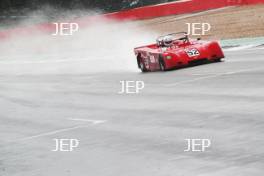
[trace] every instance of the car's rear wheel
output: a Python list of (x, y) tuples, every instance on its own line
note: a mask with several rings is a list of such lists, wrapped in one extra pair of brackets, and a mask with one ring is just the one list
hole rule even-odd
[(142, 58), (139, 58), (139, 68), (140, 68), (142, 72), (147, 72), (147, 70), (145, 66), (144, 62)]

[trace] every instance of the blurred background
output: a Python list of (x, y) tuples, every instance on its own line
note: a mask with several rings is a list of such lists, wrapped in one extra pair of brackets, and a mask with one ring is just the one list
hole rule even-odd
[[(143, 6), (169, 2), (176, 1), (174, 0), (66, 0), (68, 1), (62, 0), (0, 0), (0, 26), (8, 26), (12, 25), (29, 18), (34, 18), (34, 16), (41, 16), (45, 13), (45, 18), (53, 19), (58, 16), (62, 16), (62, 13), (67, 13), (73, 11), (75, 11), (74, 14), (78, 16), (81, 16), (85, 10), (89, 10), (89, 14), (91, 11), (99, 11), (104, 13), (117, 11), (129, 9)], [(82, 11), (82, 13), (78, 13), (77, 11)]]
[(174, 0), (103, 0), (105, 1), (99, 0), (66, 0), (68, 1), (62, 0), (1, 0), (0, 5), (1, 15), (13, 14), (14, 15), (21, 15), (27, 11), (30, 10), (34, 10), (48, 5), (56, 8), (69, 9), (100, 9), (106, 12), (110, 12), (117, 11), (124, 9), (128, 9), (147, 5), (151, 5), (160, 3), (176, 1)]

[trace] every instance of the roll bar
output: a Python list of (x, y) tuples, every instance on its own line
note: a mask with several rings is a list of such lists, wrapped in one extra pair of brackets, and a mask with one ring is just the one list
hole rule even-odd
[[(157, 41), (157, 43), (159, 46), (162, 45), (163, 41), (162, 39), (166, 36), (172, 36), (174, 41), (177, 40), (183, 40), (184, 42), (188, 42), (189, 40), (189, 36), (188, 38), (187, 32), (177, 32), (175, 33), (171, 33), (166, 35), (160, 36), (158, 37), (156, 41)], [(175, 36), (179, 34), (181, 34), (184, 36), (178, 37)]]

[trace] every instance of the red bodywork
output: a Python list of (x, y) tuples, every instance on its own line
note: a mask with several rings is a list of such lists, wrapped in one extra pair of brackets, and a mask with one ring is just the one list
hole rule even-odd
[(163, 47), (158, 44), (153, 44), (145, 46), (135, 48), (134, 51), (137, 58), (138, 67), (144, 72), (147, 71), (168, 70), (179, 67), (187, 66), (193, 63), (204, 61), (220, 61), (224, 56), (223, 52), (220, 46), (217, 41), (202, 41), (198, 39), (196, 40), (190, 40), (186, 34), (185, 39), (173, 40), (171, 47)]

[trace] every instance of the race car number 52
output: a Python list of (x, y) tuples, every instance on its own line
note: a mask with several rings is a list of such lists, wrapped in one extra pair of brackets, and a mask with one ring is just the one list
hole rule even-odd
[(200, 54), (198, 50), (196, 49), (190, 49), (192, 50), (187, 50), (186, 52), (189, 57), (199, 56)]

